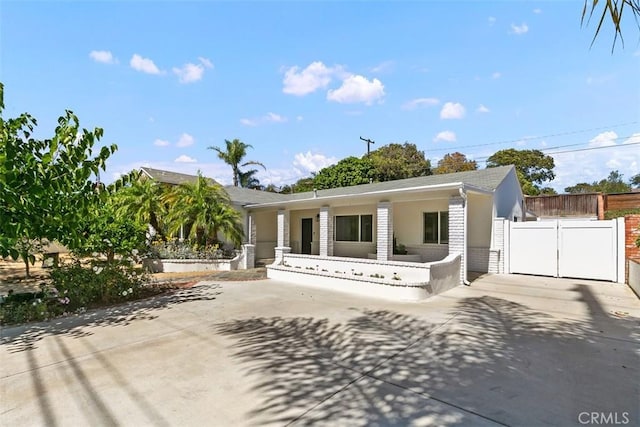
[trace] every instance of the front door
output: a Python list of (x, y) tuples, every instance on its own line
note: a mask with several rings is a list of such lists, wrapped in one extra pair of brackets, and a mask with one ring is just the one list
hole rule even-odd
[(311, 247), (313, 228), (313, 218), (302, 218), (302, 235), (301, 250), (302, 254), (311, 254)]

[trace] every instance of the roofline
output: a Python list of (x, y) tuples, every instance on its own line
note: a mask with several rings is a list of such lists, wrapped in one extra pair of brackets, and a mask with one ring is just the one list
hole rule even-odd
[(259, 203), (255, 203), (244, 205), (245, 208), (255, 208), (275, 206), (286, 204), (308, 203), (310, 201), (323, 201), (338, 200), (346, 198), (361, 198), (379, 195), (383, 196), (388, 194), (392, 194), (408, 192), (425, 191), (451, 190), (460, 189), (460, 188), (477, 193), (490, 194), (494, 192), (461, 182), (453, 182), (444, 184), (426, 185), (404, 188), (383, 190), (371, 191), (362, 193), (337, 195), (333, 196), (313, 197), (290, 200), (284, 200), (276, 202)]

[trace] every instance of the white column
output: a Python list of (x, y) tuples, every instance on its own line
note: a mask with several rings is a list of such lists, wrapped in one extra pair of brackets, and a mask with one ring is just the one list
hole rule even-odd
[(466, 240), (466, 202), (464, 198), (459, 196), (450, 196), (449, 201), (449, 254), (461, 254), (461, 263), (460, 278), (461, 284), (466, 278), (467, 264), (465, 247), (467, 243)]
[(385, 202), (379, 202), (377, 208), (377, 260), (382, 261), (387, 261), (392, 259), (393, 253), (393, 210), (391, 202), (383, 201)]
[(248, 229), (247, 233), (248, 243), (251, 244), (255, 245), (257, 242), (257, 231), (255, 219), (255, 216), (251, 211), (248, 215)]
[(279, 210), (277, 214), (277, 247), (290, 247), (290, 233), (289, 226), (290, 216), (290, 212), (286, 210)]
[(319, 220), (320, 233), (319, 244), (319, 255), (323, 257), (333, 256), (333, 216), (332, 218), (330, 207), (326, 206), (320, 207)]

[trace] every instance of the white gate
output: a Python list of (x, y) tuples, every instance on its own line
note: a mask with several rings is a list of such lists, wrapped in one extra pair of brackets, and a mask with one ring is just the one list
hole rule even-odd
[(511, 222), (509, 226), (509, 273), (516, 273), (613, 281), (624, 281), (624, 219), (604, 221), (574, 220), (555, 220), (531, 222)]

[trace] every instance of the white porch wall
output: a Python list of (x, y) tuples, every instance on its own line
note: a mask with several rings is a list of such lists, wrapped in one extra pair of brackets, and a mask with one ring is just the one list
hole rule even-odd
[(394, 231), (393, 224), (394, 226), (393, 217), (393, 207), (391, 202), (379, 202), (377, 208), (377, 229), (378, 229), (376, 242), (377, 254), (377, 259), (380, 261), (387, 261), (391, 259), (393, 254), (393, 235)]

